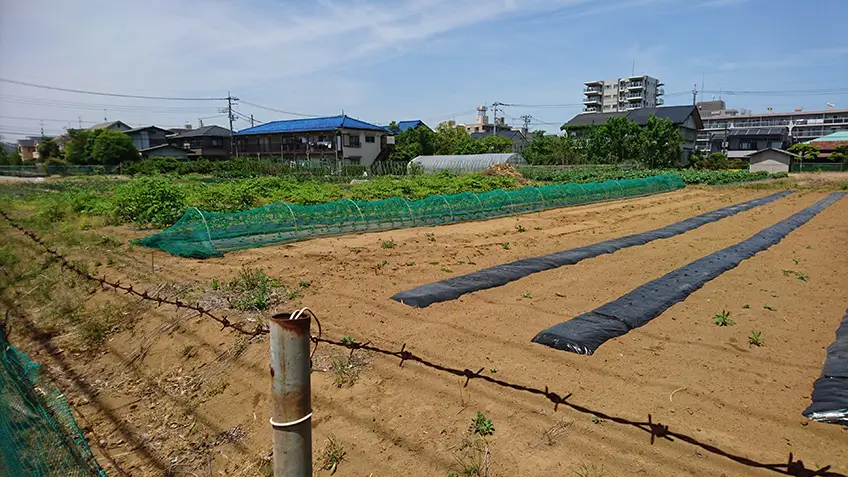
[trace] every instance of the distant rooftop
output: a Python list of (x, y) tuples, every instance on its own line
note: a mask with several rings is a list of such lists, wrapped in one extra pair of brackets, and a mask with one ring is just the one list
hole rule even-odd
[(230, 130), (220, 126), (214, 125), (208, 125), (210, 126), (205, 126), (194, 129), (189, 129), (174, 135), (168, 137), (172, 138), (200, 137), (203, 136), (226, 137), (230, 137)]
[(235, 134), (241, 135), (280, 133), (290, 133), (320, 131), (334, 131), (342, 128), (366, 130), (371, 130), (385, 132), (385, 128), (343, 115), (338, 116), (276, 121), (267, 123), (239, 131)]

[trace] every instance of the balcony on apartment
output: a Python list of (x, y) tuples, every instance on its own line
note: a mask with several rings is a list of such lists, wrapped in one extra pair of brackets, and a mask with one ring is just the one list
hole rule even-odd
[(589, 86), (585, 88), (584, 89), (584, 94), (588, 96), (597, 95), (601, 95), (603, 91), (602, 87), (600, 86)]
[(584, 82), (584, 85), (589, 86), (601, 86), (603, 83), (602, 79), (597, 81), (590, 81)]
[(638, 109), (643, 107), (643, 104), (640, 102), (632, 102), (634, 103), (630, 103), (624, 108), (627, 110), (633, 110)]
[(590, 97), (584, 98), (583, 103), (583, 104), (588, 106), (595, 105), (600, 105), (601, 103), (601, 97), (599, 96), (593, 96), (595, 97)]
[(602, 109), (598, 106), (588, 106), (583, 108), (583, 113), (599, 113)]
[(630, 90), (643, 89), (645, 84), (643, 81), (630, 81), (627, 85), (627, 89)]
[(631, 92), (627, 94), (626, 98), (628, 102), (639, 101), (643, 99), (644, 94), (640, 91), (635, 91), (637, 92)]
[(664, 95), (665, 93), (664, 88), (658, 86), (656, 94), (657, 96)]
[(655, 101), (657, 106), (665, 105), (664, 104), (664, 99), (662, 98), (657, 97)]

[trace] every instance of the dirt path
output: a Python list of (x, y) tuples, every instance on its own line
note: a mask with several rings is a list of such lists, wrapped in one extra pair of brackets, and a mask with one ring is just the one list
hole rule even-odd
[[(848, 305), (844, 276), (848, 258), (842, 249), (848, 241), (848, 200), (843, 199), (774, 246), (713, 281), (642, 328), (603, 345), (594, 356), (580, 356), (533, 344), (529, 340), (540, 330), (594, 308), (676, 268), (746, 238), (824, 197), (824, 192), (802, 192), (678, 236), (581, 262), (420, 310), (389, 300), (396, 291), (520, 258), (539, 255), (651, 229), (733, 203), (767, 195), (770, 191), (689, 188), (669, 194), (481, 222), (329, 238), (238, 252), (206, 261), (180, 259), (138, 248), (127, 253), (126, 263), (148, 264), (152, 253), (156, 267), (144, 280), (207, 283), (232, 277), (242, 266), (260, 267), (285, 283), (311, 282), (304, 296), (286, 305), (285, 311), (305, 304), (318, 312), (328, 337), (350, 336), (393, 350), (404, 344), (415, 353), (451, 367), (478, 369), (507, 381), (572, 394), (569, 402), (589, 409), (582, 413), (562, 405), (557, 411), (543, 398), (475, 381), (463, 389), (463, 380), (409, 362), (400, 368), (396, 360), (373, 355), (354, 387), (337, 389), (330, 373), (315, 372), (313, 386), (315, 460), (327, 435), (334, 434), (348, 451), (336, 476), (446, 475), (457, 470), (455, 456), (476, 410), (493, 420), (496, 432), (490, 439), (492, 475), (568, 475), (585, 464), (603, 465), (612, 475), (776, 475), (678, 440), (650, 442), (649, 434), (633, 426), (591, 418), (591, 410), (639, 423), (651, 418), (686, 436), (730, 454), (769, 464), (785, 463), (790, 452), (810, 466), (833, 465), (832, 471), (848, 473), (848, 447), (841, 427), (810, 422), (801, 416), (833, 333)], [(108, 350), (90, 362), (71, 365), (97, 392), (82, 409), (91, 415), (93, 431), (105, 436), (107, 452), (133, 475), (161, 475), (154, 461), (180, 475), (192, 475), (198, 464), (185, 463), (192, 445), (203, 445), (211, 475), (259, 475), (256, 462), (270, 450), (267, 341), (263, 339), (226, 358), (239, 342), (203, 320), (165, 313), (147, 316), (132, 332), (121, 332), (108, 343)], [(143, 444), (129, 447), (116, 423), (124, 421)], [(716, 327), (710, 318), (725, 309), (737, 325)], [(752, 329), (762, 331), (765, 347), (751, 347), (746, 340)], [(566, 431), (552, 442), (542, 434), (562, 422)], [(803, 272), (807, 282), (783, 270)], [(104, 407), (114, 413), (114, 423), (104, 416)], [(225, 438), (235, 428), (239, 439)], [(318, 350), (325, 360), (330, 348)]]

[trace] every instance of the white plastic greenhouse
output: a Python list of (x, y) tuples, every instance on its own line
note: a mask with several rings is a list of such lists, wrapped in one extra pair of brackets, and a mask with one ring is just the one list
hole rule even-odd
[(465, 172), (482, 171), (496, 164), (525, 165), (526, 161), (520, 154), (514, 153), (492, 153), (490, 154), (456, 155), (443, 155), (419, 156), (410, 161), (407, 167), (409, 169), (418, 166), (425, 172), (437, 172), (446, 170), (456, 172)]

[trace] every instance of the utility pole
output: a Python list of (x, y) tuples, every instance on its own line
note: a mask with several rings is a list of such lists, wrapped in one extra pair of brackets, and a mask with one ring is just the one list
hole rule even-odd
[(526, 135), (529, 131), (529, 126), (532, 119), (532, 115), (523, 115), (519, 118), (523, 120), (524, 126), (523, 125), (524, 132)]
[(44, 137), (44, 123), (42, 119), (40, 122), (40, 127), (41, 137)]
[(255, 122), (253, 114), (251, 114), (250, 117), (251, 127), (253, 127), (255, 126)]
[(82, 125), (81, 116), (78, 116), (78, 128), (81, 129), (82, 129)]
[(238, 157), (238, 153), (237, 142), (234, 134), (233, 123), (236, 118), (235, 117), (233, 111), (233, 102), (238, 100), (238, 98), (232, 96), (228, 90), (227, 103), (227, 108), (218, 111), (228, 115), (229, 123), (229, 127), (231, 135), (230, 138), (231, 143), (230, 146), (230, 153), (232, 157)]
[(698, 93), (697, 88), (697, 84), (695, 84), (694, 83), (692, 92), (693, 94), (693, 105), (696, 105), (697, 101), (697, 95)]
[(107, 110), (108, 109), (104, 108), (104, 122), (108, 122), (107, 115)]
[(498, 111), (498, 106), (502, 103), (496, 102), (494, 102), (492, 106), (493, 108), (494, 126), (493, 135), (497, 136), (497, 129), (498, 115), (497, 117)]

